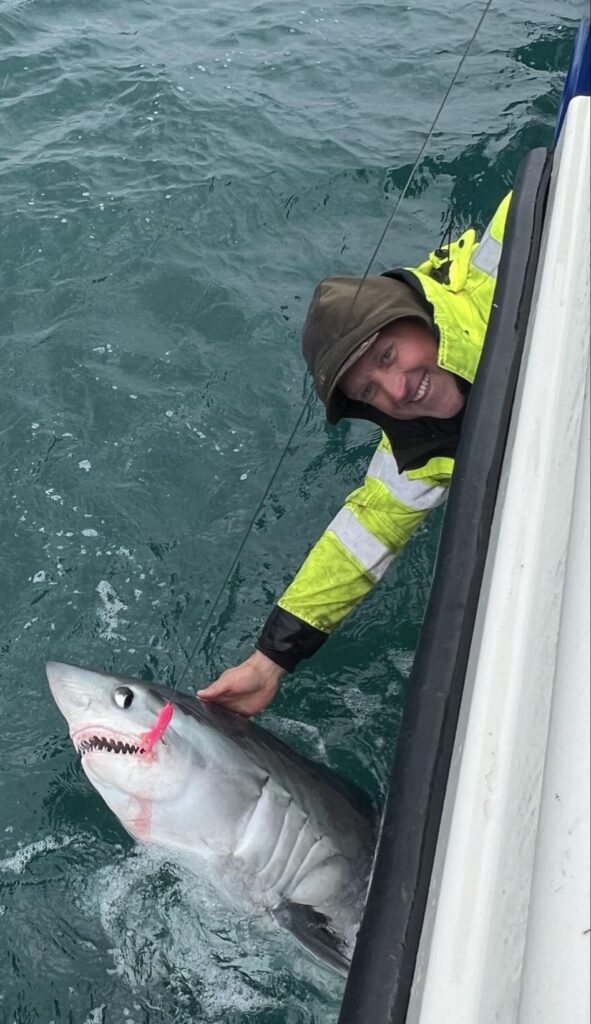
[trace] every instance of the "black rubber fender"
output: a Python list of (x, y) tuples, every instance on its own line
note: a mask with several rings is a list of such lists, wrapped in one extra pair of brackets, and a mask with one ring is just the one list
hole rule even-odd
[(370, 889), (339, 1016), (339, 1024), (405, 1024), (425, 912), (465, 676), (503, 458), (532, 299), (553, 156), (548, 149), (531, 150), (519, 167), (508, 217), (493, 306), (479, 369), (469, 398), (446, 509), (431, 591), (407, 690), (407, 699), (397, 740)]

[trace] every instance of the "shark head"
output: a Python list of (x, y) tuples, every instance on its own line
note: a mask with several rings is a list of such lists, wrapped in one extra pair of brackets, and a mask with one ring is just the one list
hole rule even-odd
[(51, 692), (68, 725), (71, 738), (81, 757), (82, 768), (89, 780), (130, 833), (137, 839), (159, 842), (158, 830), (173, 808), (181, 807), (189, 788), (194, 788), (205, 765), (209, 730), (194, 728), (194, 717), (189, 727), (187, 712), (170, 700), (175, 694), (139, 680), (131, 680), (58, 662), (50, 662), (45, 666)]

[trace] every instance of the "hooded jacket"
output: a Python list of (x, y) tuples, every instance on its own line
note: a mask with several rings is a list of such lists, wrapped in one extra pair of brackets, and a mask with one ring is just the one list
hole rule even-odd
[(375, 340), (376, 332), (398, 318), (413, 316), (433, 329), (438, 345), (438, 365), (454, 374), (462, 391), (469, 392), (481, 355), (493, 299), (505, 225), (511, 196), (502, 201), (479, 244), (472, 228), (455, 241), (430, 253), (426, 261), (414, 268), (398, 268), (378, 277), (326, 279), (315, 290), (303, 331), (303, 351), (330, 424), (344, 417), (365, 418), (383, 428), (382, 438), (371, 461), (363, 485), (348, 496), (343, 507), (319, 539), (271, 613), (256, 646), (279, 666), (291, 671), (301, 659), (314, 653), (340, 622), (376, 584), (430, 510), (445, 502), (461, 430), (463, 411), (448, 421), (425, 417), (405, 421), (393, 419), (366, 404), (348, 399), (338, 387), (342, 371)]

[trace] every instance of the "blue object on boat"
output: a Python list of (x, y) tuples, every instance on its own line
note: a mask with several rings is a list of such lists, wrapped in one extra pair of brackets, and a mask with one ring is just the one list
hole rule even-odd
[(589, 96), (591, 92), (591, 56), (590, 19), (583, 19), (579, 27), (569, 69), (565, 83), (555, 129), (553, 144), (557, 144), (567, 109), (571, 99), (576, 96), (583, 95)]

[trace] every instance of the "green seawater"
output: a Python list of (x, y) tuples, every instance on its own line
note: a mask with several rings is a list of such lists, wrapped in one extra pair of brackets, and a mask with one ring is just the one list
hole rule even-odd
[[(85, 779), (45, 681), (43, 665), (48, 656), (195, 689), (248, 654), (275, 599), (344, 498), (362, 479), (376, 433), (362, 423), (329, 429), (313, 399), (205, 631), (204, 624), (310, 391), (299, 352), (299, 331), (314, 285), (325, 274), (363, 273), (483, 7), (480, 3), (441, 4), (374, 0), (276, 0), (162, 0), (0, 0), (0, 469), (0, 681), (0, 1024), (330, 1024), (336, 1020), (343, 982), (300, 956), (283, 937), (260, 937), (255, 926), (212, 904), (197, 882), (136, 847)], [(373, 269), (418, 261), (438, 243), (452, 206), (458, 228), (485, 225), (528, 149), (549, 143), (582, 5), (564, 0), (495, 0)], [(384, 789), (432, 570), (442, 516), (436, 512), (374, 593), (314, 659), (289, 679), (262, 721), (294, 746), (324, 761), (380, 797)]]

